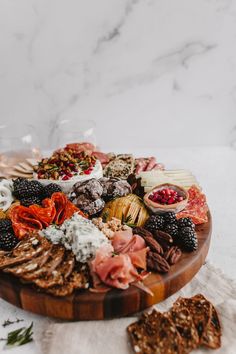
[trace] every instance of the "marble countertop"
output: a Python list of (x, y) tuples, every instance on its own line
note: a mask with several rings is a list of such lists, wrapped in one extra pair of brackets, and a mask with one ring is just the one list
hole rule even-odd
[(236, 138), (235, 122), (236, 100), (236, 53), (235, 48), (236, 26), (236, 2), (232, 0), (103, 0), (96, 1), (92, 0), (36, 0), (6, 1), (2, 0), (0, 7), (0, 122), (29, 123), (40, 133), (40, 141), (47, 149), (50, 144), (58, 121), (72, 118), (77, 120), (90, 119), (95, 120), (97, 139), (99, 145), (104, 140), (115, 149), (120, 149), (120, 139), (114, 140), (114, 134), (120, 137), (124, 146), (130, 146), (130, 140), (135, 148), (152, 147), (155, 143), (159, 146), (178, 146), (183, 145), (192, 146), (228, 144)]
[[(230, 277), (236, 280), (236, 239), (234, 230), (236, 186), (236, 150), (230, 148), (236, 140), (236, 0), (88, 0), (1, 0), (0, 5), (0, 125), (10, 122), (14, 124), (14, 132), (29, 124), (39, 136), (41, 148), (51, 149), (59, 122), (73, 118), (76, 126), (83, 120), (95, 120), (97, 142), (103, 151), (133, 152), (137, 155), (153, 155), (168, 168), (187, 168), (195, 174), (207, 196), (213, 219), (213, 233), (208, 259)], [(1, 321), (6, 319), (23, 318), (27, 325), (33, 320), (36, 334), (41, 324), (51, 320), (24, 312), (0, 300), (0, 337), (4, 337), (9, 329), (1, 327)], [(11, 354), (38, 354), (35, 342), (25, 346), (11, 350)], [(0, 341), (0, 352), (4, 345)]]
[[(158, 148), (136, 151), (136, 156), (146, 155), (151, 153), (157, 157), (159, 161), (164, 162), (167, 168), (185, 168), (190, 170), (194, 173), (206, 194), (212, 215), (213, 219), (213, 230), (211, 244), (208, 259), (213, 264), (220, 269), (229, 277), (236, 280), (236, 240), (234, 227), (235, 217), (236, 175), (236, 151), (228, 147), (212, 147), (198, 148)], [(50, 322), (50, 319), (31, 314), (18, 309), (2, 300), (0, 300), (0, 306), (1, 320), (0, 322), (8, 318), (13, 319), (17, 317), (24, 319), (27, 326), (32, 320), (34, 323), (36, 335), (44, 323)], [(12, 354), (17, 354), (40, 353), (34, 342), (25, 346), (10, 350)], [(0, 324), (0, 337), (4, 337), (9, 328), (4, 329)], [(0, 341), (0, 351), (3, 344)], [(127, 152), (133, 149), (122, 150)]]

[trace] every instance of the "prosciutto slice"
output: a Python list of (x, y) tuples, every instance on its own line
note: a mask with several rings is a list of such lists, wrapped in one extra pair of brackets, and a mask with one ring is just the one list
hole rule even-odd
[(112, 240), (112, 244), (116, 253), (125, 253), (138, 251), (144, 248), (145, 248), (145, 242), (143, 238), (138, 235), (134, 235), (132, 234), (132, 230), (131, 228), (124, 231), (119, 231), (114, 233)]
[(142, 276), (139, 275), (136, 269), (132, 263), (130, 257), (126, 254), (120, 254), (113, 257), (102, 257), (95, 258), (92, 262), (92, 271), (96, 273), (99, 277), (103, 283), (109, 286), (121, 289), (127, 289), (132, 282), (137, 281), (142, 279)]
[(75, 143), (67, 144), (65, 148), (66, 149), (70, 149), (78, 153), (83, 152), (84, 152), (89, 155), (95, 150), (95, 146), (91, 143), (85, 142), (81, 142), (83, 143)]
[(98, 151), (93, 151), (92, 154), (94, 156), (100, 161), (103, 166), (107, 165), (109, 163), (110, 159), (108, 155), (108, 154)]
[(142, 280), (144, 277), (143, 273), (138, 273), (137, 268), (146, 270), (146, 255), (149, 248), (145, 247), (145, 241), (140, 236), (132, 234), (132, 229), (126, 229), (128, 230), (115, 232), (112, 240), (112, 244), (104, 245), (97, 250), (95, 258), (91, 263), (91, 272), (93, 279), (94, 291), (107, 291), (107, 286), (122, 289), (127, 289), (131, 283), (135, 283)]

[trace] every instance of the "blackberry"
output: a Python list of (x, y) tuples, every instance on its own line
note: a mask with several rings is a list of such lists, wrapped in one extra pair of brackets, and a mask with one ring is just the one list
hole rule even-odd
[(48, 185), (44, 187), (44, 194), (46, 198), (50, 198), (51, 197), (53, 193), (58, 192), (62, 192), (62, 188), (57, 184), (55, 183), (52, 183), (48, 184)]
[(160, 215), (151, 215), (148, 220), (147, 220), (145, 224), (145, 228), (150, 231), (158, 230), (162, 230), (164, 226), (164, 218)]
[(16, 198), (19, 199), (19, 200), (28, 198), (34, 196), (43, 197), (43, 193), (44, 189), (42, 184), (40, 182), (33, 180), (31, 181), (24, 178), (17, 178), (13, 183), (13, 193)]
[(41, 203), (41, 198), (40, 198), (36, 196), (32, 196), (32, 197), (25, 198), (20, 200), (21, 205), (26, 206), (24, 207), (28, 207), (33, 204), (37, 204), (40, 205)]
[(185, 218), (181, 218), (178, 220), (178, 224), (179, 228), (190, 227), (194, 230), (195, 230), (195, 225), (192, 220), (191, 218), (187, 217)]
[(18, 243), (18, 239), (15, 236), (13, 232), (9, 231), (8, 231), (0, 234), (0, 249), (5, 251), (9, 251), (13, 249), (17, 244)]
[(0, 232), (4, 231), (3, 232), (13, 231), (12, 227), (12, 223), (10, 219), (0, 219)]
[(177, 221), (176, 214), (173, 212), (167, 212), (163, 214), (163, 216), (165, 224), (173, 224), (177, 223)]
[(169, 224), (164, 227), (164, 231), (169, 234), (174, 238), (176, 239), (178, 237), (179, 231), (178, 226), (175, 224)]
[(178, 241), (181, 248), (186, 251), (191, 252), (197, 250), (198, 246), (198, 241), (197, 236), (194, 230), (190, 227), (186, 227), (182, 228), (180, 233), (179, 234)]

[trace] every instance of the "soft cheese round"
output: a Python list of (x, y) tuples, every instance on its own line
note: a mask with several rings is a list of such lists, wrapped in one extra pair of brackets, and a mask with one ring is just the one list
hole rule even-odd
[(39, 180), (43, 185), (47, 185), (51, 183), (53, 183), (57, 184), (61, 187), (63, 192), (67, 194), (71, 191), (72, 188), (75, 183), (84, 181), (89, 180), (93, 178), (98, 179), (102, 177), (103, 175), (103, 171), (101, 163), (98, 159), (95, 164), (91, 173), (90, 174), (76, 175), (68, 180), (64, 181), (61, 179), (56, 180), (48, 179), (38, 179), (37, 173), (34, 173), (33, 178)]

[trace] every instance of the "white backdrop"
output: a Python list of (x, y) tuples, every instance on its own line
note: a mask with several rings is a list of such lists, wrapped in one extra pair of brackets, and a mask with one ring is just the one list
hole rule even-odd
[(23, 123), (31, 122), (41, 134), (41, 143), (46, 142), (57, 121), (62, 118), (93, 119), (97, 125), (97, 135), (99, 146), (106, 148), (132, 147), (134, 148), (168, 146), (224, 145), (229, 143), (234, 137), (232, 130), (236, 122), (236, 2), (231, 0), (75, 0), (0, 0), (0, 123), (18, 120)]

